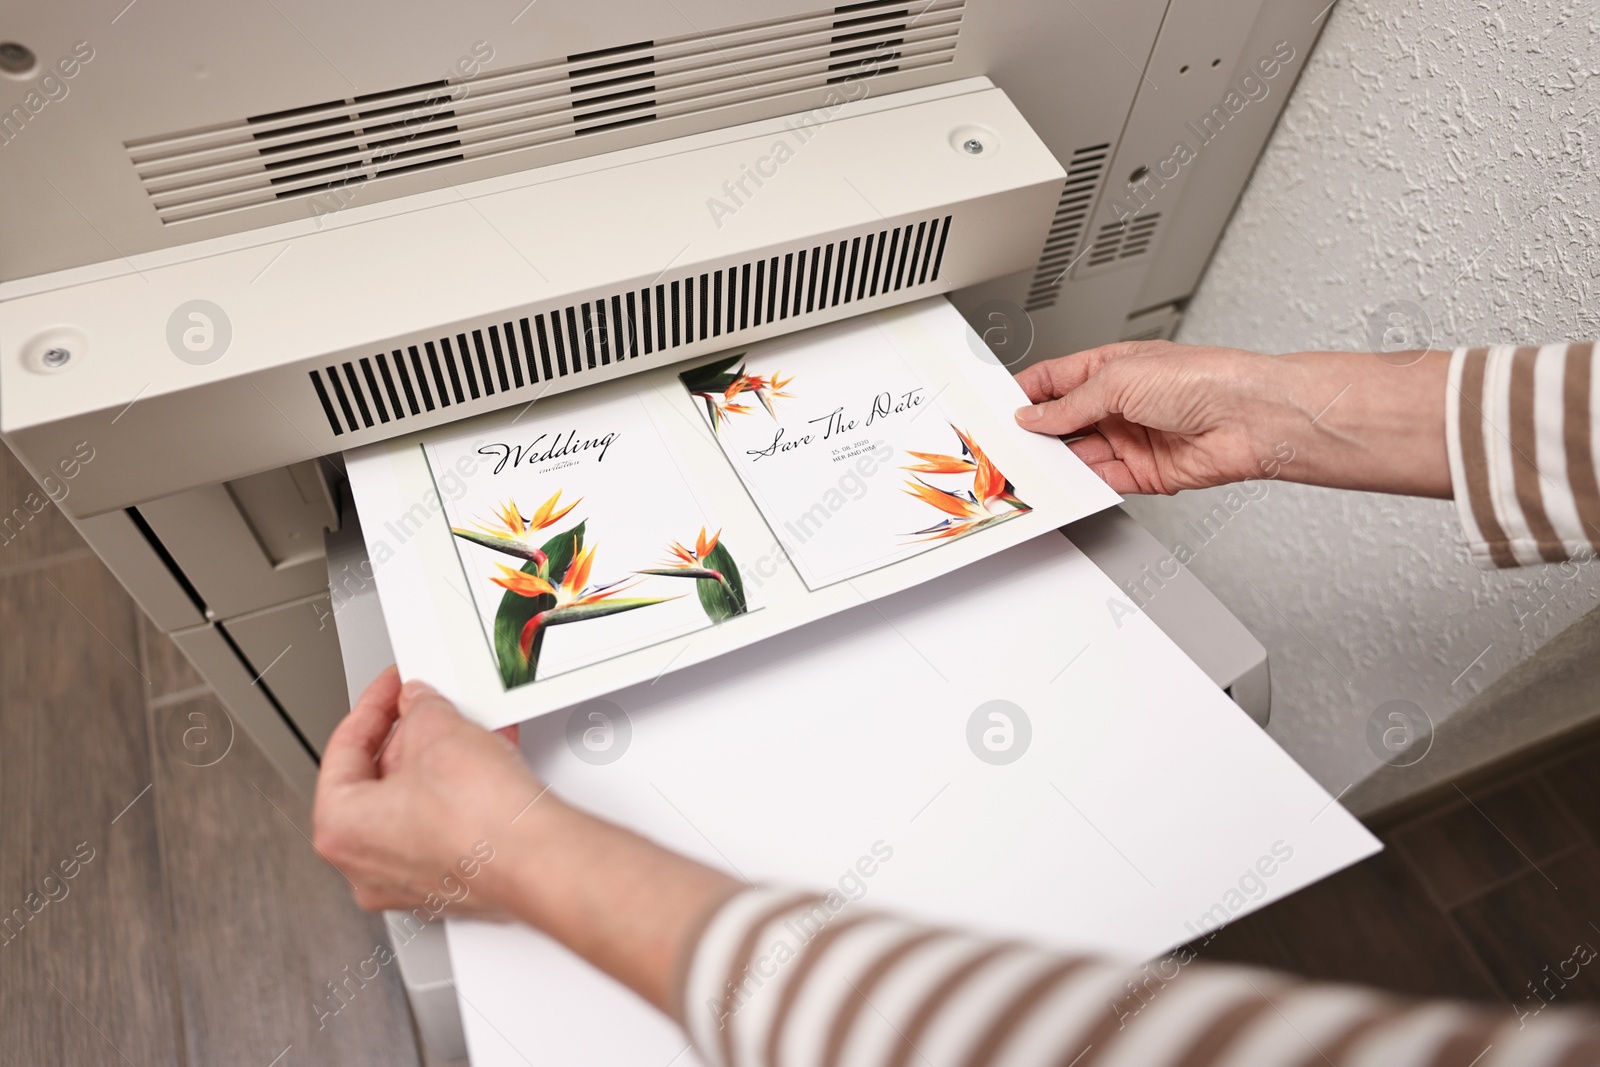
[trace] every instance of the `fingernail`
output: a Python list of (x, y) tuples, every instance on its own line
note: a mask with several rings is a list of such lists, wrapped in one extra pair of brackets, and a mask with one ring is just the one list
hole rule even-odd
[(1025, 406), (1017, 409), (1015, 413), (1015, 418), (1020, 422), (1026, 423), (1037, 422), (1044, 414), (1038, 406)]

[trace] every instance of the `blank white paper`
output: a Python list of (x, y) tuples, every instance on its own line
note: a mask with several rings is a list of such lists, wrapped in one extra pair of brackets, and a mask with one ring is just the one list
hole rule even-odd
[[(1379, 843), (1236, 706), (1143, 614), (1111, 613), (1111, 602), (1126, 603), (1118, 589), (1063, 537), (1049, 534), (933, 581), (522, 728), (531, 765), (569, 800), (644, 832), (662, 844), (757, 881), (827, 888), (878, 842), (894, 850), (850, 906), (900, 911), (930, 920), (1060, 947), (1147, 959), (1280, 898), (1380, 849)], [(673, 1023), (542, 935), (517, 926), (452, 920), (447, 929), (472, 1061), (477, 1065), (688, 1065), (699, 1063)], [(1015, 762), (993, 765), (969, 747), (969, 721), (982, 705), (1003, 700), (1027, 718), (1032, 740)], [(597, 764), (577, 758), (588, 707), (627, 721), (627, 748), (613, 762)]]

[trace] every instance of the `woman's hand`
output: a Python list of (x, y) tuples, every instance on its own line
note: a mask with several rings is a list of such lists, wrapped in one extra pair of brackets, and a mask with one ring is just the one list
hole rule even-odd
[(357, 903), (368, 909), (406, 909), (422, 917), (469, 915), (514, 917), (542, 930), (666, 1011), (677, 960), (691, 948), (698, 920), (739, 888), (734, 879), (563, 803), (529, 770), (517, 747), (515, 726), (497, 735), (464, 718), (447, 699), (422, 682), (401, 683), (392, 667), (372, 683), (331, 737), (324, 753), (313, 812), (314, 846), (352, 883)]
[(1259, 434), (1265, 424), (1279, 420), (1283, 397), (1273, 398), (1271, 358), (1240, 350), (1181, 346), (1165, 342), (1127, 342), (1097, 348), (1030, 366), (1017, 376), (1033, 405), (1017, 411), (1018, 423), (1037, 432), (1065, 435), (1093, 431), (1069, 447), (1118, 492), (1167, 494), (1260, 476), (1259, 460), (1270, 452)]
[(1170, 493), (1263, 477), (1348, 488), (1447, 497), (1451, 494), (1444, 421), (1449, 353), (1438, 351), (1386, 355), (1322, 352), (1267, 356), (1241, 350), (1149, 341), (1112, 344), (1030, 366), (1016, 377), (1033, 405), (1017, 410), (1017, 423), (1032, 431), (1064, 436), (1089, 432), (1069, 447), (1113, 488), (1122, 493)]
[(518, 814), (546, 788), (528, 769), (515, 745), (516, 727), (497, 735), (465, 720), (448, 701), (423, 682), (402, 683), (392, 667), (373, 682), (327, 743), (318, 782), (313, 813), (314, 846), (350, 880), (357, 904), (369, 910), (426, 908), (435, 915), (447, 904), (452, 914), (493, 915), (513, 912), (512, 862), (505, 857)]

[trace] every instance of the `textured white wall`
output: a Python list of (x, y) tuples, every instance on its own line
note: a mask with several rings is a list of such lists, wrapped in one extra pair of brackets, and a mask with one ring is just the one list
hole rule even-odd
[[(1600, 338), (1600, 15), (1591, 3), (1533, 0), (1340, 0), (1188, 312), (1179, 340), (1279, 352), (1318, 348), (1367, 350), (1367, 317), (1386, 300), (1414, 300), (1431, 320), (1434, 346)], [(1265, 499), (1245, 505), (1198, 554), (1191, 567), (1270, 649), (1274, 691), (1271, 733), (1330, 790), (1339, 791), (1379, 766), (1366, 741), (1367, 718), (1385, 700), (1411, 699), (1437, 723), (1600, 600), (1600, 564), (1485, 574), (1467, 562), (1450, 504), (1273, 484)], [(1130, 510), (1168, 544), (1197, 542), (1186, 523), (1215, 505), (1221, 490), (1131, 502)]]

